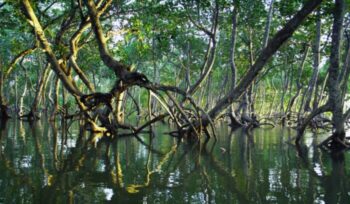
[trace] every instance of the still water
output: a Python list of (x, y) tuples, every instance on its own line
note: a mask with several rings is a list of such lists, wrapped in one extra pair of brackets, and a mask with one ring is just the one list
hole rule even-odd
[(316, 147), (317, 143), (325, 138), (328, 134), (306, 135), (304, 145), (299, 151), (286, 141), (296, 134), (293, 130), (280, 128), (268, 129), (256, 129), (248, 135), (239, 129), (233, 132), (225, 125), (217, 128), (218, 142), (211, 141), (205, 145), (193, 144), (175, 139), (164, 133), (170, 130), (164, 126), (154, 126), (154, 136), (144, 135), (139, 138), (131, 137), (120, 138), (111, 142), (101, 140), (94, 145), (90, 141), (91, 135), (81, 129), (77, 123), (61, 123), (51, 124), (43, 120), (31, 125), (10, 119), (6, 124), (1, 123), (0, 142), (0, 203), (226, 203), (350, 203), (350, 180), (349, 173), (350, 153), (332, 156)]

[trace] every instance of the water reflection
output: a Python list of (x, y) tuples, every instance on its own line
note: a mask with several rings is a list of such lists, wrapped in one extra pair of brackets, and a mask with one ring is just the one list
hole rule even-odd
[(316, 146), (323, 136), (307, 135), (305, 145), (297, 148), (287, 142), (295, 133), (288, 129), (258, 129), (248, 133), (241, 130), (231, 132), (229, 128), (224, 126), (218, 128), (218, 142), (210, 141), (206, 144), (199, 143), (189, 144), (161, 133), (170, 131), (165, 126), (155, 126), (153, 135), (145, 135), (138, 138), (132, 137), (119, 138), (113, 141), (102, 139), (96, 145), (91, 142), (99, 135), (91, 135), (79, 126), (79, 122), (73, 123), (62, 121), (55, 123), (48, 123), (43, 120), (30, 124), (14, 120), (0, 123), (0, 203), (99, 203), (103, 202), (118, 203), (301, 203), (350, 203), (349, 171), (349, 153), (332, 155), (322, 151)]

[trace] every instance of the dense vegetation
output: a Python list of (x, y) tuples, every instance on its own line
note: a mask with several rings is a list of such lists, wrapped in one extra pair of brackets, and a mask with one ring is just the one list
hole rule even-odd
[(17, 1), (0, 1), (0, 22), (2, 26), (0, 33), (0, 84), (1, 118), (17, 117), (27, 121), (39, 120), (42, 113), (46, 113), (54, 121), (57, 117), (84, 121), (86, 127), (95, 132), (103, 132), (106, 136), (135, 135), (144, 132), (154, 123), (164, 121), (173, 124), (176, 130), (169, 135), (178, 137), (199, 138), (203, 135), (215, 137), (215, 124), (220, 120), (227, 120), (233, 128), (242, 127), (249, 129), (265, 125), (281, 125), (297, 128), (296, 143), (298, 144), (306, 128), (333, 128), (333, 134), (321, 144), (327, 149), (339, 149), (348, 148), (345, 132), (346, 124), (350, 114), (347, 104), (348, 81), (350, 72), (350, 47), (348, 2), (344, 0), (327, 1), (317, 0), (297, 0), (289, 1), (267, 0), (185, 0), (143, 1), (125, 0), (31, 1), (27, 0)]

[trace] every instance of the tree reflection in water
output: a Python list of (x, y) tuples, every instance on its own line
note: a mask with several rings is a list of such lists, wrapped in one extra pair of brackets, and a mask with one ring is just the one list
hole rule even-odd
[[(216, 143), (211, 142), (188, 143), (161, 133), (170, 131), (167, 127), (158, 126), (154, 127), (155, 135), (142, 135), (138, 138), (132, 137), (121, 137), (113, 140), (88, 133), (76, 123), (70, 124), (64, 121), (59, 123), (47, 123), (42, 120), (32, 124), (24, 123), (13, 119), (6, 122), (1, 121), (0, 138), (1, 142), (0, 161), (0, 201), (6, 203), (64, 203), (83, 202), (140, 203), (144, 202), (159, 203), (264, 203), (276, 202), (280, 203), (303, 202), (349, 203), (349, 177), (347, 170), (349, 154), (345, 152), (331, 155), (319, 149), (316, 145), (323, 136), (308, 135), (305, 139), (305, 145), (297, 148), (287, 143), (289, 135), (295, 134), (290, 130), (278, 128), (272, 129), (259, 129), (248, 133), (240, 129), (232, 132), (225, 126), (218, 127), (218, 139)], [(96, 144), (92, 143), (96, 138), (100, 138)]]

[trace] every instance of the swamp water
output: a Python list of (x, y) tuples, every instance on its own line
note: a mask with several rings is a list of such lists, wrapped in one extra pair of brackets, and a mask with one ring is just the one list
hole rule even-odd
[[(170, 131), (164, 126), (154, 126), (155, 136), (143, 135), (138, 139), (134, 137), (123, 137), (110, 143), (102, 140), (95, 146), (88, 142), (90, 134), (79, 130), (78, 124), (49, 124), (43, 120), (31, 125), (10, 119), (6, 124), (1, 123), (0, 140), (0, 203), (226, 203), (350, 203), (350, 180), (349, 176), (350, 152), (333, 156), (315, 147), (328, 134), (320, 134), (316, 137), (311, 134), (306, 134), (303, 147), (299, 150), (286, 142), (296, 134), (293, 130), (280, 128), (268, 129), (257, 129), (247, 136), (241, 129), (231, 133), (229, 128), (223, 125), (217, 129), (218, 141), (210, 140), (207, 145), (191, 144), (180, 142), (164, 133)], [(62, 135), (62, 129), (69, 129)]]

